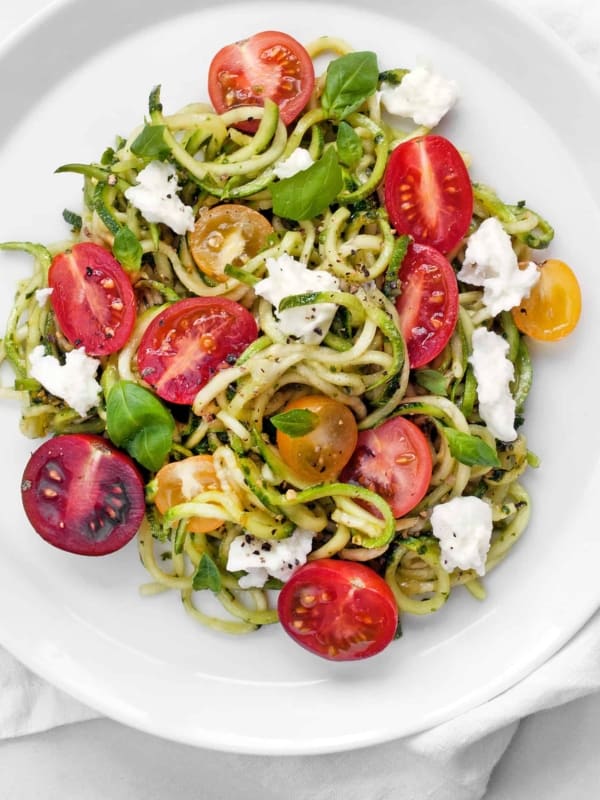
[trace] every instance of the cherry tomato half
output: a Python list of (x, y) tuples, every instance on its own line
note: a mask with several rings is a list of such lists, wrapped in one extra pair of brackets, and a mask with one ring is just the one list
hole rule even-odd
[(528, 298), (523, 299), (520, 305), (512, 310), (514, 321), (519, 330), (537, 340), (544, 341), (555, 341), (565, 337), (573, 331), (579, 320), (582, 305), (581, 292), (576, 276), (567, 264), (557, 259), (548, 259), (539, 266), (540, 276), (538, 281), (532, 288)]
[(299, 644), (313, 653), (330, 660), (355, 660), (373, 656), (385, 648), (394, 638), (398, 623), (398, 610), (394, 596), (389, 586), (375, 571), (361, 563), (331, 559), (325, 559), (309, 562), (296, 570), (280, 592), (278, 603), (278, 612), (283, 629)]
[(469, 174), (460, 153), (449, 140), (437, 135), (428, 135), (407, 140), (396, 147), (391, 153), (384, 178), (384, 191), (385, 205), (391, 222), (398, 234), (408, 234), (418, 243), (432, 246), (445, 254), (452, 250), (466, 234), (471, 221), (473, 208), (473, 193)]
[(401, 292), (396, 301), (396, 305), (401, 321), (402, 332), (405, 338), (411, 367), (418, 368), (430, 362), (444, 349), (454, 330), (458, 314), (459, 302), (457, 280), (451, 264), (438, 250), (424, 245), (410, 244), (398, 276)]
[(21, 486), (23, 504), (27, 517), (38, 534), (55, 547), (73, 553), (92, 556), (104, 555), (118, 550), (130, 541), (140, 526), (145, 510), (144, 488), (140, 474), (130, 458), (101, 436), (88, 434), (63, 434), (44, 442), (32, 455), (25, 468)]
[(315, 428), (304, 436), (292, 437), (279, 430), (277, 432), (277, 443), (282, 459), (291, 470), (302, 479), (314, 483), (329, 481), (337, 477), (352, 455), (356, 445), (358, 434), (356, 421), (352, 412), (347, 406), (329, 397), (322, 395), (311, 395), (302, 397), (292, 401), (285, 407), (284, 412), (300, 409), (305, 409), (317, 415), (318, 422)]
[(193, 230), (189, 233), (188, 240), (191, 254), (198, 268), (211, 278), (221, 283), (228, 279), (223, 269), (229, 264), (238, 267), (243, 267), (245, 263), (265, 247), (273, 229), (269, 221), (263, 215), (249, 207), (236, 204), (222, 204), (200, 211)]
[(253, 316), (240, 304), (225, 298), (194, 297), (177, 301), (166, 308), (153, 319), (144, 333), (139, 346), (137, 360), (140, 376), (166, 401), (181, 404), (192, 404), (197, 392), (220, 370), (232, 364), (248, 345), (257, 338), (258, 328)]
[[(156, 506), (160, 513), (164, 514), (171, 507), (191, 499), (201, 492), (220, 488), (218, 479), (214, 467), (212, 456), (207, 454), (202, 454), (164, 465), (156, 474), (157, 490), (154, 500)], [(203, 533), (215, 530), (223, 524), (223, 520), (196, 517), (188, 519), (187, 528), (190, 532)]]
[[(253, 105), (263, 107), (265, 98), (270, 98), (279, 106), (281, 119), (287, 126), (297, 118), (308, 102), (314, 87), (314, 67), (309, 54), (300, 43), (287, 34), (276, 31), (265, 31), (224, 47), (214, 56), (209, 69), (208, 90), (212, 104), (219, 114), (235, 107)], [(258, 126), (258, 121), (247, 121), (236, 126), (248, 132), (254, 132)]]
[(391, 419), (374, 428), (359, 432), (357, 446), (352, 458), (342, 473), (341, 481), (359, 484), (375, 492), (388, 502), (395, 517), (399, 518), (415, 507), (424, 497), (428, 489), (432, 473), (432, 458), (427, 439), (419, 427), (405, 418), (399, 416)]
[(87, 355), (100, 356), (116, 352), (126, 343), (132, 331), (136, 315), (135, 297), (129, 277), (119, 263), (108, 250), (92, 242), (82, 242), (59, 254), (53, 259), (48, 276), (49, 287), (53, 289), (50, 299), (59, 327), (71, 344), (84, 347)]

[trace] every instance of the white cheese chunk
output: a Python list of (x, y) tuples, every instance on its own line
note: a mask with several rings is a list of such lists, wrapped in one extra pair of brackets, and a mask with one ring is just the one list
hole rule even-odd
[(46, 305), (49, 298), (53, 292), (53, 288), (49, 287), (45, 287), (35, 291), (35, 298), (40, 308), (42, 308)]
[(296, 174), (309, 168), (314, 163), (312, 157), (307, 149), (298, 147), (292, 152), (288, 158), (280, 161), (276, 164), (273, 171), (276, 177), (280, 179), (290, 178)]
[(293, 337), (307, 344), (319, 344), (327, 333), (338, 307), (332, 303), (322, 303), (287, 309), (280, 313), (276, 311), (280, 303), (285, 297), (315, 292), (335, 290), (339, 288), (338, 278), (323, 270), (312, 270), (286, 253), (276, 258), (268, 258), (266, 262), (268, 277), (261, 280), (253, 287), (256, 294), (270, 302), (274, 307), (274, 311), (280, 329), (285, 335)]
[(506, 357), (509, 347), (507, 341), (501, 336), (484, 328), (476, 328), (472, 335), (472, 353), (468, 360), (472, 365), (477, 384), (477, 391), (480, 415), (493, 435), (501, 441), (513, 441), (517, 435), (514, 427), (515, 409), (515, 401), (511, 394), (509, 386), (514, 377), (514, 368), (512, 362)]
[(485, 563), (490, 544), (492, 532), (492, 514), (490, 505), (481, 499), (473, 496), (460, 496), (434, 507), (431, 516), (433, 533), (440, 543), (442, 565), (449, 573), (456, 569), (467, 570), (472, 569), (482, 576), (485, 572)]
[(175, 167), (171, 164), (153, 161), (138, 174), (137, 179), (138, 183), (124, 192), (125, 196), (141, 213), (148, 222), (165, 224), (176, 233), (181, 235), (194, 229), (194, 211), (190, 206), (184, 205), (177, 193), (179, 189)]
[(270, 576), (286, 582), (299, 567), (305, 563), (312, 546), (313, 532), (297, 528), (290, 537), (279, 540), (262, 540), (245, 533), (236, 537), (230, 545), (226, 570), (233, 572), (244, 570), (247, 574), (239, 579), (240, 588), (262, 587)]
[(416, 67), (405, 75), (398, 85), (383, 84), (381, 95), (381, 101), (387, 110), (392, 114), (411, 119), (417, 124), (431, 128), (435, 127), (452, 107), (458, 98), (459, 93), (457, 81), (447, 79), (435, 72), (427, 65), (422, 64)]
[(480, 227), (469, 237), (462, 266), (458, 274), (459, 280), (472, 285), (483, 287), (483, 303), (494, 317), (502, 311), (507, 311), (520, 304), (522, 299), (527, 296), (539, 278), (539, 272), (535, 263), (529, 262), (526, 267), (520, 268), (510, 238), (497, 218), (490, 217), (481, 223)]
[(101, 388), (95, 377), (100, 361), (87, 355), (84, 348), (75, 349), (67, 353), (64, 365), (60, 363), (56, 357), (45, 353), (42, 344), (34, 348), (29, 357), (30, 365), (30, 375), (41, 383), (48, 392), (62, 399), (82, 417), (86, 415), (90, 409), (97, 405)]

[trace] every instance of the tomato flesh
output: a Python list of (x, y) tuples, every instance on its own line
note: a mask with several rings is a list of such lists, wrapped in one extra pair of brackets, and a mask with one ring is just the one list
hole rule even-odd
[(457, 280), (451, 264), (440, 252), (426, 245), (410, 244), (398, 277), (401, 292), (395, 302), (401, 321), (402, 332), (406, 342), (411, 368), (418, 368), (432, 361), (445, 347), (453, 333), (458, 315), (459, 301)]
[(318, 416), (318, 422), (315, 428), (304, 436), (292, 437), (279, 430), (277, 432), (277, 445), (283, 460), (298, 477), (312, 483), (319, 483), (332, 480), (337, 477), (352, 455), (356, 445), (358, 434), (356, 421), (352, 412), (346, 405), (324, 395), (312, 395), (299, 398), (291, 402), (285, 407), (284, 412), (300, 409), (306, 409)]
[(142, 337), (138, 351), (137, 359), (139, 374), (164, 400), (179, 404), (192, 404), (197, 393), (217, 372), (233, 363), (248, 345), (257, 338), (258, 328), (253, 316), (241, 305), (225, 298), (194, 297), (177, 301), (158, 314), (151, 322)]
[(576, 327), (580, 318), (582, 302), (580, 286), (574, 273), (567, 264), (557, 259), (549, 259), (540, 264), (540, 278), (530, 291), (528, 298), (524, 298), (520, 305), (511, 311), (516, 325), (520, 331), (539, 341), (554, 341), (559, 340), (570, 334)]
[(432, 472), (432, 457), (427, 439), (419, 427), (409, 420), (399, 416), (391, 419), (374, 428), (359, 432), (357, 446), (352, 458), (340, 477), (342, 481), (361, 485), (375, 492), (388, 502), (395, 517), (399, 518), (414, 508), (424, 497), (428, 489)]
[(132, 460), (100, 436), (88, 434), (65, 434), (46, 441), (32, 455), (25, 468), (21, 486), (23, 505), (27, 516), (37, 533), (48, 542), (58, 548), (73, 553), (93, 556), (104, 555), (120, 549), (136, 534), (145, 512), (145, 501), (142, 479)]
[(92, 242), (84, 242), (73, 245), (71, 249), (57, 255), (53, 260), (49, 270), (48, 283), (52, 291), (50, 301), (60, 329), (71, 344), (77, 347), (84, 347), (87, 354), (93, 356), (107, 355), (121, 349), (129, 338), (135, 322), (136, 308), (134, 292), (129, 278), (119, 263), (108, 250)]
[[(212, 456), (207, 454), (196, 455), (176, 462), (171, 462), (163, 466), (156, 475), (157, 490), (154, 499), (155, 505), (161, 514), (167, 513), (168, 509), (180, 503), (190, 500), (201, 492), (220, 488), (218, 479), (214, 467)], [(223, 520), (207, 518), (193, 517), (186, 522), (188, 531), (198, 533), (206, 533), (217, 529), (223, 524)]]
[(331, 559), (324, 559), (307, 563), (296, 571), (281, 590), (278, 601), (278, 612), (283, 629), (300, 645), (311, 652), (326, 659), (340, 661), (363, 659), (381, 652), (394, 638), (398, 624), (398, 608), (390, 586), (373, 570), (361, 563)]
[(223, 269), (229, 264), (241, 269), (247, 261), (257, 255), (266, 245), (273, 231), (271, 224), (262, 214), (248, 207), (236, 204), (222, 204), (201, 211), (196, 221), (194, 230), (189, 233), (188, 240), (192, 257), (200, 270), (214, 280), (224, 283), (228, 278)]
[(473, 206), (473, 193), (469, 174), (460, 153), (449, 140), (437, 135), (429, 135), (407, 140), (396, 147), (390, 155), (384, 180), (384, 201), (390, 220), (397, 233), (410, 235), (416, 243), (429, 245), (446, 254), (458, 245), (467, 232), (472, 218)]
[[(263, 31), (246, 39), (224, 46), (214, 57), (209, 68), (208, 91), (212, 103), (218, 114), (239, 106), (263, 106), (265, 98), (269, 98), (279, 106), (281, 120), (287, 125), (294, 121), (307, 104), (314, 87), (314, 67), (309, 54), (300, 43), (287, 34), (277, 31)], [(245, 121), (236, 126), (248, 132), (254, 132), (258, 126), (258, 121)]]

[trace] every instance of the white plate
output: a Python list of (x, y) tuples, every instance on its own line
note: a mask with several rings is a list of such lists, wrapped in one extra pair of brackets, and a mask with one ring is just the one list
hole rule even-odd
[[(422, 56), (460, 83), (463, 98), (442, 129), (473, 156), (472, 176), (495, 186), (502, 197), (513, 202), (523, 199), (554, 222), (558, 232), (551, 252), (572, 263), (584, 290), (585, 311), (578, 331), (561, 345), (535, 348), (536, 381), (528, 408), (529, 445), (542, 457), (542, 468), (526, 480), (534, 501), (533, 523), (507, 561), (486, 580), (489, 598), (481, 604), (458, 590), (443, 611), (426, 619), (404, 619), (404, 638), (379, 656), (361, 663), (334, 664), (311, 657), (273, 626), (246, 637), (230, 638), (198, 628), (183, 612), (175, 595), (141, 599), (136, 589), (146, 578), (133, 544), (117, 554), (97, 560), (74, 557), (48, 547), (31, 532), (20, 507), (19, 480), (31, 444), (18, 434), (18, 408), (1, 405), (0, 419), (5, 457), (0, 468), (3, 505), (0, 527), (0, 641), (40, 675), (107, 715), (143, 730), (175, 740), (223, 750), (273, 754), (314, 753), (355, 748), (419, 731), (448, 719), (508, 689), (562, 646), (598, 607), (600, 543), (595, 513), (600, 483), (600, 428), (594, 419), (599, 388), (596, 345), (600, 300), (595, 242), (600, 223), (600, 167), (594, 135), (600, 111), (600, 92), (573, 58), (529, 20), (487, 0), (404, 0), (391, 12), (389, 0), (335, 2), (230, 3), (225, 0), (60, 2), (0, 51), (0, 96), (4, 97), (0, 149), (0, 239), (53, 241), (66, 235), (61, 209), (79, 207), (80, 179), (52, 173), (59, 163), (96, 159), (117, 133), (125, 134), (143, 119), (148, 91), (159, 82), (167, 111), (205, 95), (209, 57), (223, 44), (265, 28), (280, 28), (307, 42), (322, 34), (340, 35), (358, 48), (378, 51), (382, 67), (411, 66)], [(3, 255), (1, 314), (7, 316), (14, 279), (27, 273), (27, 257)]]

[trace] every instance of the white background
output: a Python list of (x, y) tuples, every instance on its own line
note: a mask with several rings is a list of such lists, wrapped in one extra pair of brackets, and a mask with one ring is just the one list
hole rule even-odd
[[(246, 800), (268, 800), (279, 796), (276, 787), (242, 784), (240, 770), (228, 771), (229, 757), (163, 741), (103, 719), (55, 729), (43, 734), (0, 742), (0, 797), (9, 800), (32, 800), (36, 798), (79, 798), (83, 800), (156, 800), (169, 797), (220, 800), (242, 797)], [(600, 697), (596, 695), (523, 720), (491, 778), (485, 800), (529, 800), (535, 794), (545, 800), (577, 800), (595, 796), (600, 784)], [(556, 29), (586, 58), (594, 45), (578, 38), (576, 26), (569, 24), (569, 15), (583, 15), (597, 4), (597, 0), (575, 0), (569, 3), (569, 12), (559, 16), (560, 3), (555, 0), (521, 0), (521, 5), (527, 6)], [(30, 16), (48, 4), (47, 0), (21, 0), (10, 7), (0, 6), (0, 39), (8, 34)], [(397, 800), (407, 800), (398, 789)]]

